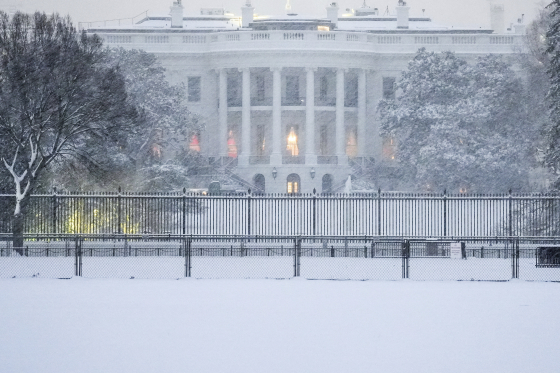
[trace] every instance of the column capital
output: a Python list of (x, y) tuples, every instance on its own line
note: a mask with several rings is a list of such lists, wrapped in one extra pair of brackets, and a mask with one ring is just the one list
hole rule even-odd
[(250, 71), (250, 67), (244, 67), (236, 69), (240, 72), (248, 71), (248, 72)]
[(284, 67), (271, 67), (269, 68), (271, 72), (282, 72), (283, 68)]
[(337, 72), (347, 73), (349, 70), (349, 68), (344, 68), (338, 67), (336, 68)]
[(305, 67), (305, 71), (308, 72), (316, 72), (318, 69), (318, 67)]

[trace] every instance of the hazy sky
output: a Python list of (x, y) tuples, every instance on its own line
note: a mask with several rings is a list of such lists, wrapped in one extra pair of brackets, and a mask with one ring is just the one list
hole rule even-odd
[[(431, 17), (437, 24), (452, 26), (476, 26), (489, 27), (489, 15), (490, 3), (504, 4), (506, 10), (505, 19), (508, 26), (524, 13), (527, 21), (533, 19), (541, 8), (551, 1), (535, 0), (407, 0), (408, 4), (411, 8), (411, 16), (421, 16), (424, 8), (425, 15)], [(4, 10), (15, 7), (26, 12), (38, 10), (49, 12), (55, 11), (62, 14), (69, 14), (75, 23), (107, 20), (133, 17), (147, 10), (149, 14), (168, 14), (172, 0), (0, 0), (0, 5)], [(236, 14), (240, 14), (240, 8), (246, 0), (182, 0), (187, 14), (198, 14), (201, 7), (222, 7)], [(293, 13), (327, 16), (325, 7), (334, 0), (290, 0)], [(284, 14), (286, 0), (251, 0), (257, 14)], [(366, 0), (366, 4), (371, 7), (378, 7), (382, 14), (388, 6), (393, 14), (397, 0)], [(341, 9), (352, 8), (358, 8), (363, 4), (363, 0), (337, 0)]]

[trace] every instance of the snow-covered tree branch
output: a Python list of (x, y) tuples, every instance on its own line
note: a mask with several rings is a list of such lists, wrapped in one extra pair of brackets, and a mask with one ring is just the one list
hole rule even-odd
[(0, 135), (1, 147), (0, 154), (5, 172), (11, 176), (16, 198), (13, 223), (14, 247), (20, 246), (24, 219), (29, 198), (41, 176), (49, 165), (62, 154), (74, 152), (75, 144), (86, 141), (89, 137), (107, 134), (117, 129), (131, 128), (137, 115), (133, 105), (128, 102), (124, 80), (118, 69), (105, 65), (106, 53), (98, 36), (89, 37), (77, 32), (68, 18), (40, 13), (29, 15), (20, 13), (10, 16), (0, 11)]

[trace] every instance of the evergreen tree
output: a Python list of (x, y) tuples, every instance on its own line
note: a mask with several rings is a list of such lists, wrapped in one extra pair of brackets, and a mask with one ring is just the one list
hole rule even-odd
[(397, 84), (398, 94), (394, 100), (382, 100), (379, 105), (383, 135), (394, 138), (397, 145), (397, 158), (407, 173), (411, 186), (424, 190), (504, 192), (511, 188), (518, 191), (528, 189), (528, 174), (535, 161), (532, 142), (536, 132), (527, 120), (528, 116), (527, 106), (523, 105), (525, 92), (521, 81), (501, 57), (491, 55), (479, 58), (475, 64), (471, 65), (451, 52), (438, 54), (421, 49), (413, 59)]
[(550, 89), (548, 94), (550, 105), (551, 124), (546, 131), (546, 136), (548, 140), (548, 146), (546, 150), (546, 163), (550, 168), (554, 176), (554, 187), (556, 190), (560, 189), (560, 0), (555, 0), (546, 7), (550, 10), (549, 27), (546, 36), (548, 59), (548, 71), (550, 79)]

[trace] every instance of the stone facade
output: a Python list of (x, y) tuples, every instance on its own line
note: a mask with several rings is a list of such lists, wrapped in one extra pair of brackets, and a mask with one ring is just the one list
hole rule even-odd
[[(88, 27), (88, 32), (98, 34), (111, 46), (145, 50), (158, 55), (172, 83), (183, 82), (187, 85), (190, 109), (204, 118), (207, 125), (203, 133), (193, 135), (202, 155), (222, 164), (230, 165), (237, 176), (255, 189), (272, 193), (333, 191), (343, 187), (349, 175), (362, 167), (375, 165), (379, 173), (378, 187), (395, 188), (386, 179), (396, 161), (393, 140), (380, 138), (376, 109), (380, 98), (394, 96), (394, 83), (420, 47), (433, 51), (454, 51), (457, 55), (472, 60), (481, 55), (492, 53), (512, 55), (517, 52), (524, 32), (522, 25), (516, 25), (515, 30), (497, 34), (493, 30), (449, 28), (436, 25), (428, 18), (409, 18), (409, 9), (403, 1), (398, 2), (394, 16), (380, 16), (377, 10), (364, 7), (351, 14), (341, 16), (335, 2), (327, 8), (326, 17), (305, 17), (293, 14), (277, 17), (254, 17), (250, 2), (242, 6), (242, 17), (237, 17), (220, 9), (203, 9), (198, 16), (185, 16), (179, 0), (172, 5), (170, 15), (162, 17), (148, 17), (132, 26), (114, 27)], [(500, 23), (499, 9), (492, 8), (493, 24)]]

